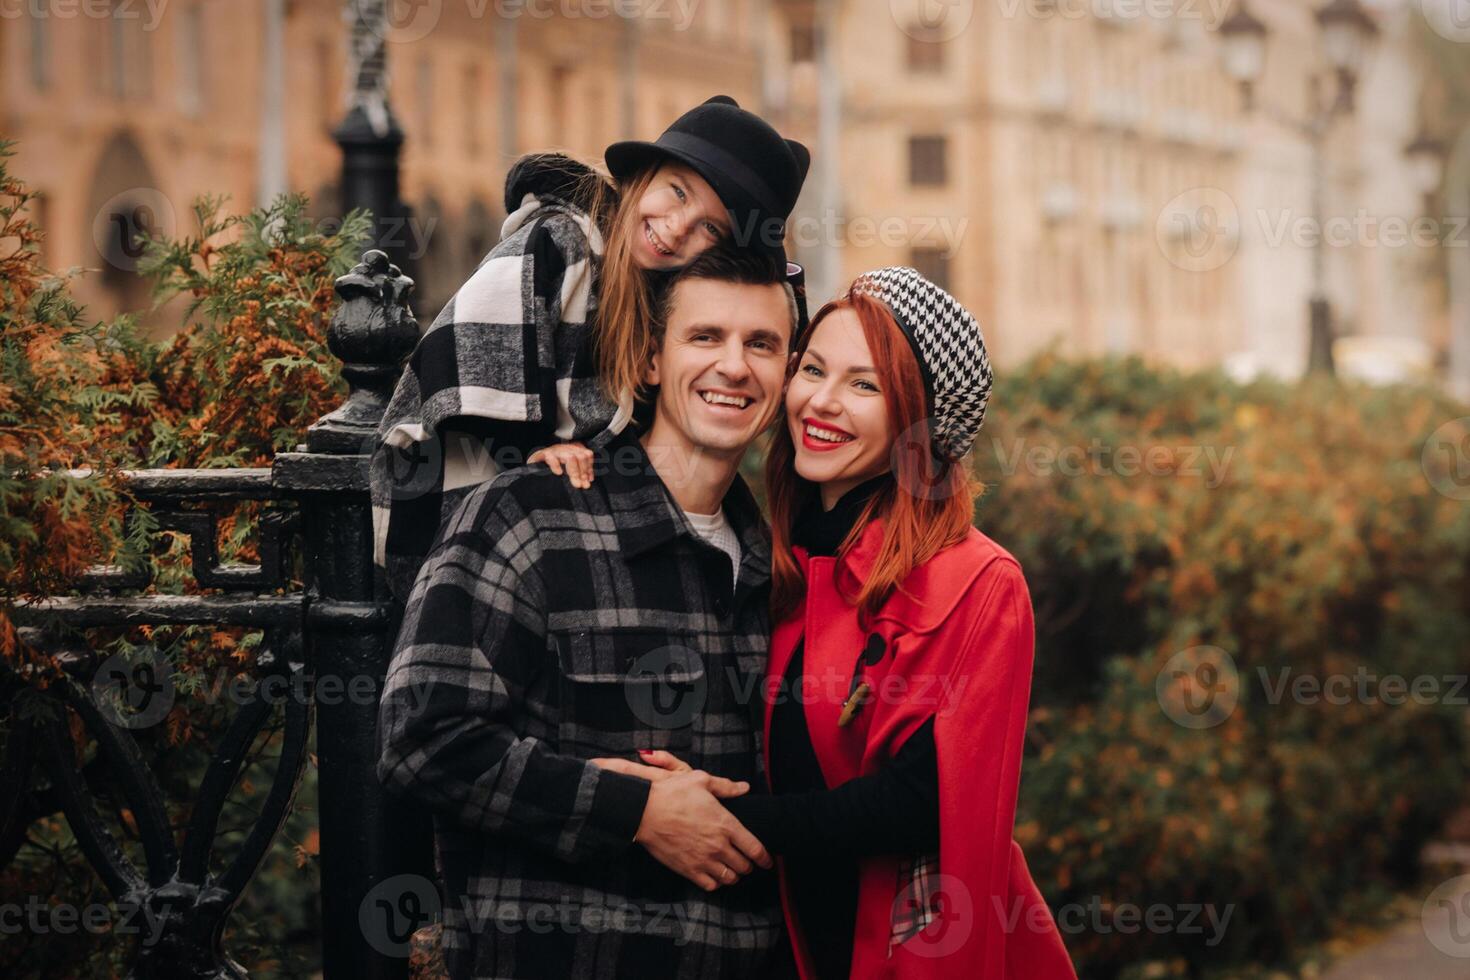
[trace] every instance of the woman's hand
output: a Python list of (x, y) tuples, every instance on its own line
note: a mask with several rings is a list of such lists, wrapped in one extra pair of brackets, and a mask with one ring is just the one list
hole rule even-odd
[(527, 459), (527, 465), (544, 461), (555, 474), (567, 476), (574, 487), (581, 489), (590, 488), (593, 476), (594, 452), (579, 442), (556, 443), (537, 450)]
[(749, 790), (749, 783), (732, 781), (697, 770), (673, 771), (617, 760), (594, 760), (622, 762), (626, 766), (655, 772), (643, 816), (634, 839), (643, 846), (655, 859), (708, 892), (734, 883), (752, 870), (753, 863), (769, 869), (773, 862), (763, 846), (718, 800), (741, 795)]
[[(604, 757), (594, 758), (589, 761), (602, 768), (647, 780), (651, 782), (664, 780), (677, 772), (695, 771), (691, 766), (664, 750), (640, 750), (639, 754), (644, 760), (643, 764), (615, 757)], [(742, 783), (738, 784), (719, 777), (715, 777), (720, 784), (729, 788), (749, 785)], [(727, 794), (732, 796), (741, 795), (742, 791)]]

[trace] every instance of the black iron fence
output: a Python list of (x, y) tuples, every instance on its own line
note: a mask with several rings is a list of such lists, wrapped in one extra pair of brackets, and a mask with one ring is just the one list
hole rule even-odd
[[(80, 848), (119, 908), (147, 911), (151, 941), (134, 950), (134, 978), (235, 978), (249, 975), (223, 948), (224, 926), (292, 809), (314, 732), (318, 767), (323, 968), (327, 980), (406, 977), (409, 963), (370, 942), (359, 922), (365, 900), (375, 884), (400, 874), (431, 874), (431, 832), (427, 817), (384, 793), (375, 775), (376, 694), (381, 692), (397, 624), (395, 609), (372, 562), (366, 452), (402, 365), (419, 334), (407, 301), (413, 284), (376, 249), (335, 285), (341, 301), (327, 336), (351, 389), (345, 403), (310, 427), (297, 451), (278, 455), (269, 469), (152, 470), (127, 473), (127, 488), (163, 529), (189, 536), (191, 575), (207, 595), (159, 595), (146, 573), (100, 564), (84, 575), (76, 594), (39, 600), (16, 610), (23, 638), (56, 654), (65, 678), (41, 693), (12, 673), (0, 676), (0, 717), (8, 711), (11, 726), (0, 771), (0, 866), (10, 865), (35, 820), (62, 812)], [(265, 637), (253, 661), (253, 677), (199, 784), (180, 843), (170, 825), (164, 795), (128, 723), (105, 700), (113, 678), (99, 675), (99, 656), (76, 638), (84, 628), (137, 626), (208, 625), (259, 629)], [(210, 872), (222, 807), (240, 775), (247, 752), (280, 701), (285, 703), (283, 736), (272, 784), (249, 832), (222, 873)], [(220, 515), (244, 501), (259, 502), (259, 564), (220, 563), (216, 542)], [(103, 788), (124, 798), (136, 828), (145, 867), (138, 867), (98, 813), (96, 797)], [(147, 657), (115, 681), (128, 689), (130, 712), (149, 711)], [(369, 698), (317, 698), (316, 682), (370, 678)], [(97, 751), (80, 769), (67, 708), (79, 719)], [(265, 691), (283, 684), (307, 696), (272, 699)], [(292, 568), (299, 569), (303, 587), (293, 588)]]

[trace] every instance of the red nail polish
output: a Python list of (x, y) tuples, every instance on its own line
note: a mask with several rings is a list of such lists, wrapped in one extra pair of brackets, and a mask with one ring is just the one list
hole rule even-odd
[(653, 754), (652, 750), (644, 749), (639, 749), (638, 753), (643, 756), (649, 756)]

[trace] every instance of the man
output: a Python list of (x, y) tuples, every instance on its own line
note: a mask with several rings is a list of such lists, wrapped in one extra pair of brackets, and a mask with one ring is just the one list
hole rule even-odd
[[(769, 533), (737, 469), (745, 450), (779, 410), (796, 305), (790, 288), (770, 261), (716, 249), (675, 275), (656, 320), (657, 350), (645, 380), (658, 388), (651, 425), (641, 439), (628, 430), (611, 442), (591, 488), (578, 488), (542, 464), (510, 471), (472, 493), (445, 524), (413, 587), (380, 707), (378, 773), (385, 784), (434, 808), (437, 857), (446, 890), (444, 943), (447, 967), (454, 978), (576, 978), (749, 977), (766, 969), (781, 928), (776, 886), (765, 849), (716, 801), (763, 782), (753, 705), (768, 651)], [(651, 783), (597, 767), (592, 758), (637, 759), (638, 750), (667, 749), (700, 770)]]

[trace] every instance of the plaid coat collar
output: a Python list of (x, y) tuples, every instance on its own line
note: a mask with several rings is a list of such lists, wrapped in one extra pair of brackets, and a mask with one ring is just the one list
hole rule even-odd
[[(611, 464), (595, 478), (603, 481), (617, 514), (616, 529), (624, 558), (634, 558), (683, 536), (702, 541), (656, 471), (638, 436), (626, 429), (605, 445)], [(743, 478), (737, 473), (722, 501), (722, 509), (741, 543), (741, 560), (737, 593), (752, 590), (768, 582), (771, 574), (771, 544), (768, 526), (753, 495)]]

